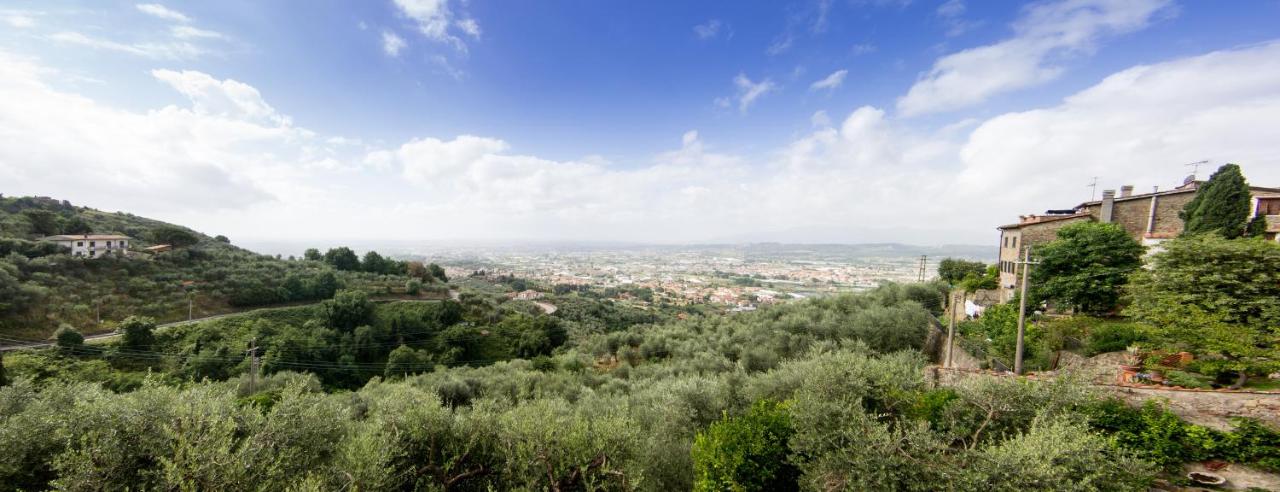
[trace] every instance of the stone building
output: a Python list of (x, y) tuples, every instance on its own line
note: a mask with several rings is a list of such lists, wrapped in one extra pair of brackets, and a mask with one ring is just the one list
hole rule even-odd
[[(1001, 232), (998, 267), (1000, 272), (999, 289), (1001, 302), (1007, 301), (1013, 297), (1017, 289), (1019, 270), (1017, 263), (1023, 248), (1054, 240), (1058, 230), (1067, 225), (1083, 221), (1091, 221), (1118, 224), (1136, 240), (1148, 247), (1148, 252), (1159, 251), (1159, 243), (1183, 233), (1183, 223), (1178, 214), (1195, 196), (1203, 182), (1187, 179), (1182, 185), (1162, 192), (1157, 187), (1148, 193), (1134, 194), (1134, 187), (1130, 185), (1121, 186), (1118, 196), (1114, 190), (1103, 190), (1102, 199), (1082, 203), (1071, 209), (1049, 210), (1043, 215), (1021, 215), (1019, 222), (998, 227)], [(1253, 215), (1268, 215), (1268, 240), (1276, 240), (1280, 228), (1280, 188), (1251, 187)]]

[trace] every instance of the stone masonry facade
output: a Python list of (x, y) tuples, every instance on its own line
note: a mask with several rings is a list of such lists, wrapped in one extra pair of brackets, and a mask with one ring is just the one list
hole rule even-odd
[[(1000, 226), (1001, 238), (999, 253), (999, 297), (1002, 302), (1012, 299), (1017, 291), (1017, 281), (1020, 270), (1015, 262), (1019, 260), (1022, 249), (1055, 240), (1058, 229), (1082, 221), (1091, 221), (1118, 224), (1136, 240), (1149, 248), (1148, 253), (1158, 252), (1160, 243), (1181, 234), (1184, 226), (1179, 213), (1197, 194), (1201, 183), (1189, 180), (1177, 188), (1134, 195), (1132, 186), (1123, 186), (1118, 197), (1114, 190), (1104, 190), (1102, 199), (1082, 203), (1071, 209), (1049, 210), (1043, 215), (1022, 215), (1018, 223)], [(1250, 191), (1253, 198), (1256, 213), (1271, 214), (1271, 202), (1280, 203), (1280, 189), (1273, 188), (1251, 187)]]

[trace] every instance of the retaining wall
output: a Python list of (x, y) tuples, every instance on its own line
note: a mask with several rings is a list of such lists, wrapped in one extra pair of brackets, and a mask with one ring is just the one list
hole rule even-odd
[[(1231, 417), (1243, 417), (1255, 419), (1280, 430), (1280, 392), (1174, 389), (1161, 387), (1099, 383), (1093, 383), (1094, 387), (1107, 394), (1115, 396), (1135, 407), (1154, 400), (1162, 404), (1172, 412), (1188, 422), (1221, 430), (1232, 428)], [(939, 367), (929, 367), (929, 376), (935, 385), (948, 386), (970, 378), (1012, 378), (1019, 377), (1008, 373), (962, 369), (946, 369)], [(1047, 378), (1028, 376), (1027, 380), (1042, 380)]]

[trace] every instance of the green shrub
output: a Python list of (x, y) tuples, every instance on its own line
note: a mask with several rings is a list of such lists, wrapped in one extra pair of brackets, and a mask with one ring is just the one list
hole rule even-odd
[(1086, 346), (1086, 352), (1090, 356), (1108, 352), (1123, 351), (1129, 346), (1141, 342), (1146, 341), (1147, 337), (1138, 328), (1136, 324), (1130, 323), (1103, 323), (1094, 327), (1089, 331)]
[(941, 388), (920, 393), (910, 409), (906, 413), (911, 419), (927, 421), (936, 426), (941, 422), (946, 411), (953, 401), (958, 399), (957, 393), (953, 390), (946, 388)]
[(978, 452), (967, 477), (970, 482), (964, 489), (1014, 492), (1029, 490), (1080, 491), (1146, 491), (1154, 480), (1156, 470), (1151, 464), (1135, 458), (1131, 453), (1118, 448), (1108, 439), (1092, 432), (1083, 423), (1067, 418), (1039, 419), (1024, 433)]
[(1192, 374), (1182, 371), (1169, 371), (1165, 373), (1165, 381), (1172, 386), (1179, 386), (1187, 388), (1206, 388), (1210, 386)]
[(1122, 446), (1168, 470), (1177, 470), (1186, 462), (1220, 459), (1280, 472), (1280, 433), (1253, 420), (1237, 419), (1235, 428), (1227, 433), (1184, 422), (1167, 410), (1152, 402), (1147, 402), (1142, 408), (1133, 408), (1118, 399), (1108, 399), (1086, 408), (1092, 427), (1110, 434)]
[(694, 491), (780, 490), (797, 490), (798, 469), (788, 462), (788, 440), (794, 432), (785, 406), (771, 401), (762, 400), (755, 403), (747, 413), (738, 417), (728, 417), (711, 425), (706, 431), (697, 433), (691, 451), (695, 474)]
[(1251, 419), (1239, 419), (1235, 421), (1236, 427), (1222, 437), (1225, 442), (1221, 456), (1229, 461), (1240, 463), (1248, 463), (1260, 468), (1273, 472), (1280, 472), (1280, 432)]
[(62, 324), (54, 334), (55, 343), (57, 347), (65, 351), (72, 352), (82, 347), (84, 343), (84, 337), (80, 332), (70, 325)]

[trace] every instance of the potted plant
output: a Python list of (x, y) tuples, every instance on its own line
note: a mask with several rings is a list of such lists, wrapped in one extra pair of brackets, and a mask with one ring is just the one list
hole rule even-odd
[(1121, 383), (1128, 383), (1133, 381), (1135, 377), (1142, 368), (1141, 363), (1142, 360), (1139, 345), (1131, 345), (1125, 349), (1127, 350), (1120, 368), (1121, 370), (1119, 377)]

